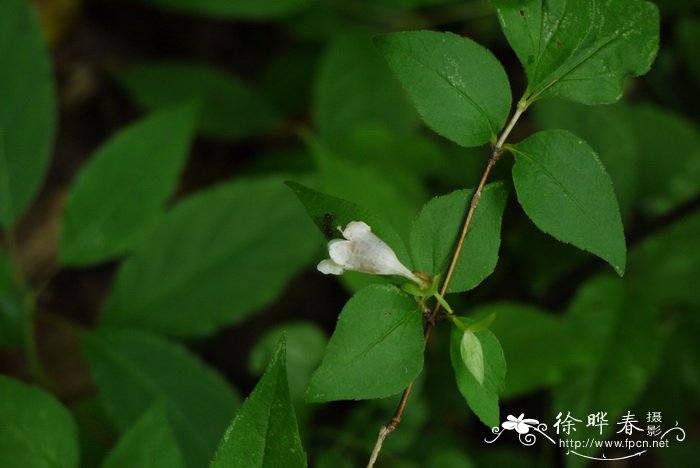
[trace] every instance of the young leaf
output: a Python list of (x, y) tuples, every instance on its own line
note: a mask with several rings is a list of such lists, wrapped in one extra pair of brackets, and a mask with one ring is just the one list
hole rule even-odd
[(175, 189), (180, 171), (185, 161), (193, 135), (195, 117), (191, 106), (186, 106), (159, 112), (125, 129), (100, 148), (81, 173), (71, 191), (63, 217), (61, 245), (61, 260), (64, 265), (87, 265), (110, 259), (129, 250), (142, 240), (162, 212), (164, 203)]
[(208, 335), (219, 327), (238, 321), (259, 310), (277, 297), (294, 274), (309, 263), (318, 246), (313, 237), (313, 230), (304, 217), (302, 209), (289, 193), (280, 179), (273, 177), (259, 179), (242, 180), (222, 185), (193, 196), (176, 205), (161, 221), (118, 272), (115, 284), (107, 299), (100, 321), (102, 326), (139, 327), (180, 336)]
[[(575, 364), (568, 368), (566, 374), (554, 391), (554, 412), (570, 413), (578, 418), (599, 411), (605, 411), (610, 425), (602, 429), (604, 437), (612, 432), (615, 423), (635, 402), (653, 371), (661, 348), (659, 326), (654, 318), (655, 311), (648, 303), (627, 289), (619, 278), (608, 276), (598, 276), (586, 283), (579, 291), (567, 310), (567, 317), (576, 349)], [(583, 437), (583, 431), (572, 433), (572, 438)], [(583, 454), (592, 455), (593, 449), (582, 449)], [(597, 427), (594, 436), (601, 437)]]
[[(456, 327), (452, 327), (450, 345), (450, 356), (458, 388), (472, 410), (484, 424), (492, 428), (499, 425), (499, 409), (498, 404), (499, 392), (504, 388), (506, 366), (503, 351), (497, 338), (490, 330), (483, 330), (475, 333), (462, 331)], [(459, 317), (467, 326), (474, 322), (470, 319)], [(470, 335), (465, 339), (466, 334)]]
[(284, 17), (303, 9), (310, 5), (313, 0), (266, 0), (262, 1), (252, 0), (141, 0), (146, 3), (150, 3), (166, 9), (226, 19), (268, 20), (273, 18)]
[(158, 402), (148, 410), (127, 430), (107, 456), (101, 468), (119, 468), (128, 467), (151, 468), (184, 468), (184, 463), (169, 421), (166, 406), (162, 402)]
[[(411, 233), (411, 249), (415, 262), (416, 269), (434, 276), (439, 273), (444, 273), (448, 267), (467, 214), (474, 190), (460, 190), (433, 199), (425, 205), (414, 223)], [(497, 262), (500, 243), (501, 221), (507, 196), (507, 191), (502, 183), (496, 183), (485, 186), (468, 232), (449, 287), (448, 292), (452, 293), (466, 291), (474, 288), (493, 272)]]
[(363, 221), (371, 226), (373, 232), (388, 244), (394, 250), (401, 261), (406, 262), (408, 258), (407, 250), (401, 237), (387, 220), (368, 210), (349, 201), (316, 191), (294, 182), (287, 182), (288, 187), (292, 189), (305, 208), (309, 216), (324, 236), (328, 239), (341, 237), (338, 227), (344, 228), (349, 223), (353, 221)]
[(574, 135), (566, 131), (552, 130), (538, 133), (511, 148), (516, 160), (513, 170), (513, 179), (520, 204), (539, 229), (560, 240), (597, 255), (612, 265), (619, 275), (624, 274), (626, 258), (625, 239), (618, 206), (610, 179), (592, 148)]
[(130, 427), (156, 402), (163, 401), (187, 466), (193, 468), (204, 466), (208, 463), (220, 437), (239, 404), (239, 398), (223, 377), (205, 365), (182, 346), (148, 333), (122, 330), (85, 333), (83, 337), (84, 353), (93, 379), (100, 393), (106, 412), (114, 424), (123, 432)]
[(2, 36), (0, 43), (0, 127), (0, 226), (10, 228), (32, 202), (40, 187), (48, 167), (54, 135), (55, 117), (55, 106), (54, 89), (49, 57), (40, 27), (35, 14), (33, 5), (25, 0), (3, 0), (0, 4), (0, 29)]
[(399, 134), (407, 134), (416, 126), (417, 117), (395, 77), (368, 37), (357, 33), (340, 34), (333, 39), (321, 61), (315, 84), (315, 92), (313, 106), (314, 120), (319, 130), (321, 137), (335, 149), (341, 149), (354, 130), (360, 125), (384, 124)]
[(340, 314), (335, 331), (329, 343), (322, 363), (312, 376), (306, 395), (307, 401), (316, 402), (339, 400), (384, 398), (401, 392), (419, 373), (423, 364), (423, 341), (422, 310), (414, 298), (389, 285), (372, 285), (358, 292), (347, 303)]
[(119, 74), (117, 78), (140, 105), (150, 110), (154, 110), (180, 103), (184, 101), (200, 100), (202, 104), (199, 115), (198, 129), (204, 134), (211, 137), (238, 139), (260, 135), (269, 131), (277, 125), (277, 118), (266, 102), (236, 77), (214, 69), (194, 64), (173, 62), (159, 62), (133, 67)]
[(471, 40), (454, 34), (429, 31), (410, 31), (390, 34), (378, 37), (375, 41), (403, 85), (426, 124), (436, 132), (460, 145), (468, 147), (481, 145), (493, 139), (503, 127), (510, 110), (512, 98), (508, 79), (499, 61), (486, 49)]
[(279, 344), (278, 348), (265, 373), (251, 394), (245, 401), (223, 437), (210, 468), (225, 468), (237, 466), (253, 467), (287, 467), (291, 468), (306, 467), (306, 458), (299, 435), (295, 414), (290, 399), (287, 377), (285, 343), (283, 338)]
[(55, 397), (36, 387), (22, 383), (4, 376), (0, 376), (0, 466), (7, 467), (38, 468), (58, 467), (65, 468), (77, 468), (79, 455), (75, 422), (71, 415)]
[(501, 344), (508, 366), (503, 398), (512, 398), (554, 385), (560, 381), (565, 368), (572, 358), (572, 337), (566, 323), (558, 316), (528, 305), (513, 303), (497, 303), (483, 306), (473, 312), (474, 317), (484, 314), (495, 314), (496, 318), (490, 328)]
[(503, 31), (526, 71), (528, 83), (525, 99), (531, 102), (539, 98), (550, 96), (561, 96), (587, 104), (601, 104), (615, 102), (622, 96), (624, 79), (629, 76), (640, 76), (648, 71), (656, 55), (659, 44), (659, 10), (653, 3), (643, 0), (592, 1), (588, 0), (490, 0), (497, 8)]
[(480, 341), (472, 331), (463, 331), (460, 346), (460, 353), (462, 361), (469, 371), (479, 384), (483, 386), (484, 382), (484, 360), (483, 349)]

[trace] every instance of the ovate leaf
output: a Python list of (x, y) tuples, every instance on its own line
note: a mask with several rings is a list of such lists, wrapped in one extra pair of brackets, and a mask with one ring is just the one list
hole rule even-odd
[(316, 402), (338, 400), (383, 398), (399, 393), (419, 374), (423, 364), (423, 340), (422, 311), (414, 298), (389, 285), (372, 285), (356, 293), (343, 308), (321, 365), (312, 376), (306, 395), (307, 401)]
[(32, 4), (24, 0), (4, 0), (0, 5), (0, 90), (0, 225), (8, 229), (22, 215), (34, 198), (41, 185), (47, 170), (54, 138), (55, 112), (54, 89), (49, 57)]
[[(498, 405), (499, 393), (503, 390), (505, 379), (506, 364), (501, 346), (496, 337), (490, 330), (482, 330), (474, 333), (466, 332), (469, 336), (465, 339), (465, 332), (456, 327), (452, 327), (450, 345), (450, 356), (458, 388), (472, 410), (485, 425), (492, 427), (499, 425), (499, 409)], [(459, 317), (467, 325), (473, 324), (473, 320)]]
[(160, 215), (164, 204), (175, 188), (193, 136), (194, 118), (193, 109), (188, 106), (159, 112), (125, 129), (100, 148), (81, 173), (71, 191), (63, 217), (61, 245), (61, 258), (64, 265), (86, 265), (110, 259), (129, 250), (142, 239)]
[(525, 97), (529, 101), (548, 96), (561, 96), (587, 104), (599, 104), (615, 102), (622, 96), (624, 79), (629, 76), (640, 76), (648, 71), (656, 55), (659, 44), (659, 10), (652, 2), (641, 0), (490, 0), (497, 8), (503, 31), (524, 67), (528, 78), (528, 87)]
[[(474, 190), (459, 190), (443, 196), (435, 198), (426, 204), (415, 222), (411, 232), (411, 248), (417, 270), (425, 272), (432, 276), (447, 270), (463, 227), (473, 195)], [(472, 289), (492, 273), (497, 263), (500, 244), (501, 221), (507, 196), (507, 191), (502, 183), (488, 184), (482, 193), (468, 232), (449, 287), (448, 292), (460, 292)]]
[(243, 466), (252, 468), (281, 467), (293, 468), (306, 466), (306, 457), (300, 439), (295, 414), (290, 398), (286, 367), (285, 340), (281, 340), (278, 348), (267, 370), (250, 395), (245, 401), (223, 437), (210, 468), (225, 468), (237, 466)]
[(76, 427), (72, 416), (55, 397), (36, 387), (0, 375), (0, 466), (7, 467), (38, 468), (77, 468), (79, 456)]
[(593, 150), (588, 144), (567, 131), (544, 131), (536, 134), (511, 148), (517, 162), (513, 168), (513, 178), (519, 202), (527, 214), (540, 229), (558, 239), (595, 254), (610, 263), (620, 275), (624, 274), (626, 258), (625, 239), (618, 206), (609, 176)]
[(228, 19), (265, 20), (287, 16), (304, 8), (311, 4), (311, 0), (268, 0), (262, 1), (250, 0), (141, 0), (167, 9), (189, 13)]
[(210, 333), (219, 327), (239, 321), (274, 300), (294, 274), (307, 265), (318, 246), (313, 236), (313, 231), (297, 201), (292, 198), (280, 178), (269, 177), (261, 179), (241, 180), (216, 187), (186, 199), (168, 213), (121, 268), (99, 321), (102, 326), (139, 327), (180, 336), (190, 336)]
[(167, 409), (164, 403), (160, 402), (155, 404), (140, 417), (122, 436), (115, 447), (110, 451), (101, 468), (120, 468), (127, 467), (152, 468), (184, 468), (184, 463), (168, 418)]
[(426, 124), (436, 132), (460, 145), (468, 147), (484, 144), (496, 136), (503, 126), (510, 110), (512, 98), (508, 79), (499, 61), (486, 49), (471, 40), (454, 34), (428, 31), (413, 31), (396, 33), (378, 37), (375, 41), (403, 85)]
[(643, 149), (639, 148), (630, 120), (633, 116), (628, 114), (627, 108), (620, 104), (609, 106), (588, 106), (564, 100), (551, 99), (539, 102), (531, 109), (541, 130), (554, 129), (568, 130), (589, 143), (601, 160), (610, 176), (623, 217), (630, 212), (638, 198), (640, 165), (638, 156)]
[(132, 67), (119, 74), (118, 79), (140, 105), (149, 110), (153, 110), (190, 100), (199, 100), (202, 104), (197, 128), (207, 136), (237, 139), (261, 135), (269, 131), (277, 125), (277, 118), (267, 103), (248, 86), (236, 77), (218, 70), (195, 64), (174, 62), (160, 62)]
[(83, 334), (83, 345), (86, 359), (93, 379), (101, 395), (105, 409), (112, 422), (123, 432), (132, 426), (154, 403), (161, 401), (165, 404), (168, 416), (187, 466), (193, 468), (204, 466), (209, 462), (219, 439), (239, 404), (238, 396), (221, 375), (205, 365), (182, 346), (147, 332), (125, 331), (103, 331)]

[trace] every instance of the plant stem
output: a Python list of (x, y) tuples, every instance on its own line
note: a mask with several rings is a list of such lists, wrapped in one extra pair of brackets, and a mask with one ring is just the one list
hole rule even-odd
[[(527, 101), (520, 99), (515, 112), (506, 126), (493, 148), (479, 183), (472, 197), (466, 218), (446, 275), (439, 294), (442, 298), (446, 294), (460, 255), (476, 209), (480, 201), (481, 195), (491, 171), (500, 157), (507, 139), (516, 124), (529, 105)], [(413, 381), (404, 391), (393, 417), (389, 424), (381, 428), (369, 461), (367, 468), (373, 468), (385, 440), (399, 425), (413, 387)], [(438, 314), (440, 310), (442, 301), (438, 299), (424, 328), (424, 346), (426, 345), (430, 337)]]

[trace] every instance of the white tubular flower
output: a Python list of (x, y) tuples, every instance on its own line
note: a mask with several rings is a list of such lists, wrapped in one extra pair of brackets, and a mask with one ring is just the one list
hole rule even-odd
[(331, 240), (328, 245), (330, 259), (323, 260), (318, 264), (317, 269), (324, 274), (340, 275), (345, 271), (354, 271), (379, 275), (398, 275), (415, 282), (422, 287), (425, 286), (425, 282), (401, 263), (392, 249), (381, 239), (371, 232), (370, 226), (361, 221), (353, 221), (348, 224), (345, 229), (341, 231), (343, 236), (346, 240), (338, 239)]

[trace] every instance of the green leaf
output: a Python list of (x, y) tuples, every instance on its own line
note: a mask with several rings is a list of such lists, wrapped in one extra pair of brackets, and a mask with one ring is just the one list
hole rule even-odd
[(166, 405), (159, 401), (148, 410), (127, 430), (107, 456), (101, 468), (119, 468), (128, 467), (151, 468), (181, 468), (185, 466), (168, 418)]
[(205, 365), (185, 348), (155, 335), (143, 332), (122, 330), (84, 333), (83, 338), (84, 353), (93, 379), (100, 393), (106, 412), (114, 424), (122, 431), (128, 430), (155, 402), (163, 401), (187, 466), (194, 468), (204, 466), (208, 463), (220, 437), (239, 404), (238, 396), (221, 375)]
[[(425, 197), (419, 181), (415, 178), (408, 180), (397, 177), (386, 177), (386, 173), (379, 168), (370, 163), (356, 163), (339, 157), (328, 149), (321, 141), (312, 137), (308, 137), (307, 142), (317, 164), (321, 186), (323, 191), (329, 194), (350, 201), (368, 209), (390, 222), (402, 236), (408, 233), (410, 222), (420, 203)], [(418, 203), (411, 203), (410, 199), (420, 199)], [(418, 194), (417, 197), (408, 196), (408, 194)]]
[(637, 141), (625, 107), (621, 105), (592, 107), (568, 101), (552, 99), (543, 101), (534, 106), (533, 112), (540, 129), (561, 129), (570, 131), (590, 144), (609, 173), (623, 216), (631, 211), (638, 199), (639, 185), (639, 168), (638, 155), (643, 149), (638, 148)]
[(334, 148), (342, 148), (353, 130), (360, 125), (384, 124), (398, 133), (405, 134), (415, 128), (416, 116), (398, 82), (381, 56), (373, 46), (371, 40), (365, 35), (358, 33), (348, 33), (339, 35), (333, 39), (321, 61), (315, 84), (313, 108), (314, 119), (321, 135)]
[(197, 128), (206, 136), (221, 138), (238, 139), (257, 136), (267, 133), (277, 125), (277, 118), (267, 103), (253, 92), (247, 85), (234, 76), (212, 68), (184, 62), (154, 62), (127, 69), (118, 75), (118, 79), (137, 102), (146, 109), (154, 110), (180, 103), (184, 101), (199, 100), (202, 104)]
[(318, 247), (313, 238), (313, 230), (305, 219), (301, 208), (278, 177), (267, 177), (259, 179), (241, 180), (216, 187), (193, 196), (176, 205), (161, 221), (131, 257), (121, 267), (100, 319), (101, 326), (111, 326), (144, 328), (179, 336), (207, 335), (222, 326), (234, 323), (265, 307), (279, 295), (293, 275), (308, 264)]
[(0, 375), (0, 466), (30, 468), (77, 468), (79, 456), (76, 427), (71, 415), (55, 397), (38, 388)]
[[(616, 421), (629, 410), (643, 390), (648, 378), (653, 372), (661, 347), (659, 327), (654, 318), (655, 312), (651, 306), (636, 294), (625, 288), (622, 280), (609, 276), (598, 276), (586, 283), (579, 291), (567, 310), (567, 317), (576, 349), (575, 362), (567, 371), (560, 383), (554, 390), (554, 412), (571, 412), (572, 416), (585, 421), (586, 415), (601, 411), (607, 412), (607, 418), (610, 425), (603, 428), (603, 438), (612, 433)], [(580, 422), (578, 430), (571, 433), (571, 438), (583, 438), (587, 436)], [(601, 438), (599, 428), (591, 426), (589, 435)], [(581, 454), (592, 455), (591, 449), (582, 449)], [(582, 465), (578, 459), (572, 465)]]
[[(458, 388), (472, 410), (483, 423), (490, 427), (499, 426), (499, 409), (498, 404), (499, 394), (504, 386), (506, 370), (506, 363), (500, 343), (494, 334), (489, 330), (483, 330), (475, 333), (466, 332), (470, 335), (465, 343), (465, 332), (452, 326), (450, 344), (450, 357)], [(473, 319), (459, 317), (467, 326), (473, 323)]]
[(312, 376), (306, 395), (307, 402), (321, 402), (339, 400), (384, 398), (401, 392), (421, 371), (423, 363), (423, 341), (422, 310), (414, 298), (389, 285), (371, 285), (355, 294), (347, 303), (339, 316), (335, 331), (329, 343), (321, 365)]
[(24, 344), (25, 338), (27, 331), (27, 315), (21, 296), (17, 293), (12, 265), (9, 257), (4, 250), (0, 249), (0, 347), (21, 348)]
[(499, 61), (486, 49), (471, 40), (454, 34), (428, 31), (413, 31), (396, 33), (378, 37), (375, 41), (406, 90), (424, 121), (434, 131), (458, 144), (468, 147), (481, 145), (494, 139), (503, 126), (510, 110), (512, 98), (508, 79)]
[(168, 198), (175, 189), (193, 137), (194, 123), (193, 111), (189, 106), (159, 112), (132, 125), (118, 134), (100, 148), (80, 174), (70, 193), (63, 217), (61, 245), (61, 260), (64, 265), (88, 265), (111, 259), (130, 250), (142, 240), (158, 219)]
[(290, 398), (287, 377), (285, 343), (282, 338), (275, 354), (263, 376), (243, 405), (224, 435), (210, 467), (215, 468), (225, 468), (237, 466), (254, 467), (306, 467), (306, 458), (299, 435), (295, 414)]
[(293, 190), (305, 208), (309, 216), (324, 236), (328, 239), (341, 237), (338, 227), (344, 227), (352, 221), (363, 221), (369, 225), (374, 233), (388, 244), (395, 252), (400, 260), (405, 263), (408, 257), (405, 245), (401, 237), (387, 220), (368, 210), (351, 202), (310, 189), (294, 182), (287, 182), (288, 187)]
[(185, 13), (198, 14), (217, 18), (255, 20), (261, 21), (276, 18), (288, 16), (305, 8), (311, 4), (313, 0), (268, 0), (262, 1), (250, 0), (143, 0), (142, 1), (164, 8)]
[(24, 0), (4, 0), (0, 6), (0, 91), (0, 171), (0, 226), (10, 228), (29, 206), (38, 192), (47, 170), (53, 143), (55, 120), (55, 107), (54, 88), (49, 55), (32, 4)]
[(625, 239), (618, 206), (609, 176), (593, 150), (588, 144), (569, 132), (555, 130), (538, 133), (511, 148), (516, 160), (513, 170), (513, 177), (518, 199), (523, 208), (539, 229), (563, 242), (570, 243), (577, 247), (595, 254), (612, 265), (619, 275), (624, 274), (626, 258)]
[(321, 362), (328, 340), (325, 334), (318, 325), (311, 322), (293, 322), (279, 325), (270, 330), (258, 341), (250, 352), (248, 360), (250, 370), (256, 375), (262, 374), (266, 365), (275, 354), (280, 339), (284, 337), (286, 345), (286, 366), (291, 398), (296, 401), (303, 400), (303, 395), (307, 387), (311, 374)]
[[(679, 114), (651, 105), (641, 105), (628, 108), (625, 116), (632, 128), (638, 149), (637, 154), (639, 170), (638, 180), (641, 202), (645, 212), (650, 215), (657, 216), (667, 213), (700, 194), (700, 134), (696, 123)], [(671, 154), (673, 162), (668, 162)]]
[(641, 76), (649, 70), (659, 48), (659, 11), (653, 3), (643, 0), (592, 1), (585, 0), (490, 0), (496, 6), (503, 31), (526, 71), (528, 82), (525, 100), (531, 102), (542, 97), (561, 96), (586, 104), (601, 104), (615, 102), (622, 96), (624, 79), (629, 76)]
[(463, 363), (472, 375), (480, 385), (484, 386), (484, 358), (482, 346), (480, 341), (472, 331), (463, 331), (460, 343), (460, 355)]
[[(466, 217), (474, 191), (470, 190), (459, 190), (446, 195), (437, 197), (426, 204), (414, 223), (411, 233), (411, 248), (417, 270), (425, 272), (432, 276), (445, 272), (449, 265)], [(507, 196), (507, 191), (502, 183), (488, 184), (483, 191), (468, 232), (448, 290), (452, 293), (466, 291), (474, 288), (493, 272), (497, 263), (500, 240), (501, 221)]]
[(540, 309), (525, 304), (509, 303), (496, 303), (483, 306), (473, 312), (474, 317), (484, 314), (496, 314), (496, 318), (490, 328), (499, 339), (508, 365), (508, 370), (503, 398), (512, 398), (552, 386), (560, 381), (565, 367), (571, 360), (572, 351), (570, 331), (565, 322), (559, 317)]
[(634, 248), (630, 254), (628, 280), (644, 298), (664, 306), (683, 304), (693, 307), (700, 307), (700, 290), (697, 286), (700, 282), (700, 251), (697, 247), (700, 230), (700, 212), (696, 211), (675, 223), (663, 231), (648, 238)]

